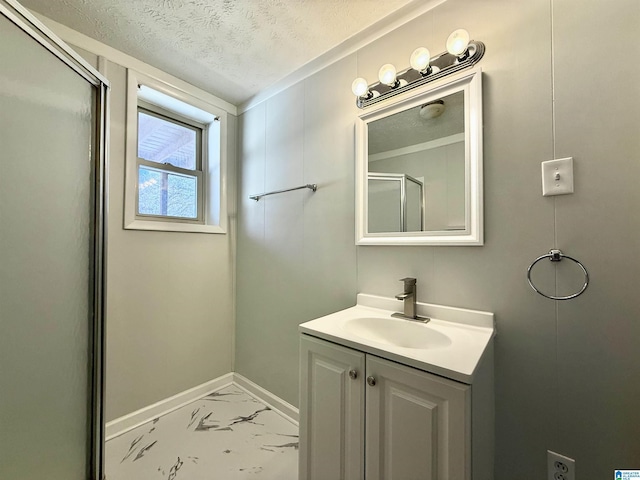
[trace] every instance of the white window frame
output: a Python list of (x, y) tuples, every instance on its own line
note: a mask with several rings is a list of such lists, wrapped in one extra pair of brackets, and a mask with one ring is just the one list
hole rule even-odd
[[(157, 79), (129, 69), (127, 76), (127, 114), (126, 133), (124, 229), (141, 230), (225, 234), (227, 230), (226, 174), (227, 168), (227, 112), (199, 98), (195, 88), (190, 93)], [(189, 120), (204, 127), (202, 142), (205, 149), (201, 156), (202, 182), (203, 189), (197, 201), (202, 202), (199, 220), (137, 214), (138, 192), (138, 170), (139, 164), (137, 139), (138, 107), (146, 108), (144, 104), (152, 104), (160, 109), (175, 115), (175, 119), (180, 121)], [(158, 164), (158, 168), (169, 170), (168, 166)]]
[(153, 116), (167, 122), (174, 123), (196, 132), (196, 139), (195, 152), (196, 156), (194, 169), (192, 170), (175, 166), (169, 163), (164, 164), (137, 157), (137, 174), (139, 174), (141, 166), (166, 174), (172, 173), (196, 178), (196, 218), (178, 217), (166, 215), (144, 214), (140, 213), (139, 204), (140, 197), (139, 192), (140, 185), (138, 180), (136, 195), (136, 218), (144, 220), (166, 221), (202, 224), (204, 223), (204, 201), (205, 195), (203, 167), (206, 163), (207, 157), (207, 126), (162, 107), (138, 99), (138, 127), (140, 112)]

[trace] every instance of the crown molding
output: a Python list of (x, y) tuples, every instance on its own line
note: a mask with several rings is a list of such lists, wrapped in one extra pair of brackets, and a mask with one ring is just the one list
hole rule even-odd
[(147, 75), (163, 82), (178, 90), (191, 94), (195, 94), (200, 99), (233, 115), (239, 114), (236, 106), (212, 94), (140, 60), (77, 31), (70, 28), (32, 10), (33, 15), (65, 42), (88, 51), (122, 66)]
[(312, 60), (266, 89), (263, 90), (237, 107), (239, 115), (243, 113), (310, 76), (333, 64), (414, 19), (446, 2), (447, 0), (414, 0), (375, 23), (355, 34), (337, 46)]
[(200, 92), (200, 98), (215, 106), (223, 109), (233, 115), (238, 115), (250, 109), (299, 82), (337, 62), (412, 20), (446, 2), (448, 0), (414, 0), (396, 11), (350, 37), (335, 47), (305, 64), (270, 87), (263, 90), (239, 106), (234, 105), (210, 93), (198, 88), (151, 65), (55, 21), (36, 12), (31, 11), (41, 22), (66, 42), (105, 58), (126, 68), (130, 68), (158, 79), (182, 91), (191, 92), (197, 88)]

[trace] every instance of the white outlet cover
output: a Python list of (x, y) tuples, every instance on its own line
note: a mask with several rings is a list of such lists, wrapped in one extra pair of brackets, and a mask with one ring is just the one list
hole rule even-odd
[(575, 480), (575, 460), (565, 456), (549, 450), (547, 450), (547, 480)]
[(559, 159), (542, 162), (542, 184), (543, 196), (548, 196), (568, 194), (574, 193), (573, 170), (573, 157)]

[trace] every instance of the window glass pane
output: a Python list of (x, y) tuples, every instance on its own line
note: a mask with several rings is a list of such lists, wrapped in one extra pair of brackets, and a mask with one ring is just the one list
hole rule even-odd
[(139, 171), (139, 191), (138, 214), (162, 215), (162, 173), (158, 171), (150, 169), (140, 166)]
[(185, 126), (138, 110), (138, 157), (146, 160), (161, 163), (168, 163), (177, 167), (193, 170), (197, 169), (197, 140), (196, 129)]
[(197, 217), (197, 176), (187, 176), (150, 168), (145, 166), (139, 166), (139, 180), (138, 213), (144, 215), (168, 216), (193, 219)]
[(168, 176), (168, 199), (167, 214), (170, 216), (188, 218), (197, 218), (197, 178), (169, 173)]

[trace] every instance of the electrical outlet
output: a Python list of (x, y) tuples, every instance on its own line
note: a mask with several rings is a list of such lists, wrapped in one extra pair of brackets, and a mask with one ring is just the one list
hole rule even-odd
[(547, 450), (547, 472), (548, 470), (547, 480), (575, 480), (575, 460), (557, 453)]

